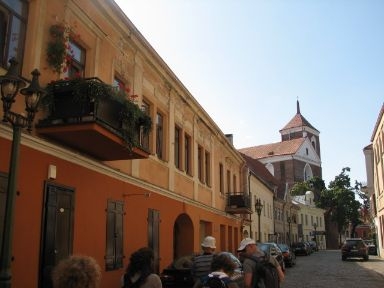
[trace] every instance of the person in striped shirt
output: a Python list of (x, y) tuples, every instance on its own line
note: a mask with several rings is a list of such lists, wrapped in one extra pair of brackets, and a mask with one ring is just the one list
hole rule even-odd
[(202, 287), (201, 286), (202, 284), (201, 280), (208, 276), (208, 275), (211, 271), (211, 266), (213, 258), (214, 253), (216, 248), (216, 240), (215, 238), (211, 236), (206, 236), (201, 245), (203, 252), (203, 253), (195, 257), (194, 257), (192, 269), (192, 274), (195, 280), (194, 288)]

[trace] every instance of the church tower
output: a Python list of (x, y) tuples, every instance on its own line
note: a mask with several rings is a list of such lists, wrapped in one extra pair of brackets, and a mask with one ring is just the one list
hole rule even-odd
[(308, 138), (320, 159), (321, 159), (320, 152), (320, 143), (319, 136), (320, 132), (307, 121), (300, 111), (300, 105), (297, 99), (297, 111), (295, 116), (279, 131), (281, 135), (281, 141), (288, 141), (293, 139), (304, 138)]

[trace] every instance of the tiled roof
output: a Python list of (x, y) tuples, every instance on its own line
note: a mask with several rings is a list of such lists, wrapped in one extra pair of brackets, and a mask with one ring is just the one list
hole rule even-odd
[(279, 182), (278, 181), (261, 162), (248, 156), (245, 154), (240, 152), (246, 162), (247, 165), (251, 172), (254, 174), (261, 180), (266, 184), (270, 186), (273, 190), (273, 186), (278, 186)]
[(297, 113), (289, 122), (289, 123), (284, 126), (280, 131), (293, 128), (301, 127), (305, 126), (313, 129), (317, 131), (319, 131), (311, 125), (305, 118), (304, 116), (303, 116), (299, 113)]
[(239, 149), (238, 151), (252, 158), (257, 159), (261, 159), (275, 156), (290, 155), (295, 154), (304, 142), (306, 138), (299, 138), (295, 139), (285, 141), (257, 146)]

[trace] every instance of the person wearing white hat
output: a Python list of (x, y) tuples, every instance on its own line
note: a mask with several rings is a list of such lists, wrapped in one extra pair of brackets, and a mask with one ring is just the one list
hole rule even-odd
[(201, 287), (202, 279), (204, 279), (211, 271), (211, 264), (213, 259), (213, 255), (216, 248), (216, 239), (212, 236), (206, 236), (201, 244), (201, 245), (203, 252), (203, 253), (195, 257), (194, 257), (192, 269), (192, 274), (195, 280), (195, 283), (194, 288), (199, 287)]
[[(244, 238), (241, 242), (237, 251), (239, 252), (239, 256), (241, 260), (243, 265), (244, 277), (244, 288), (248, 288), (257, 287), (259, 279), (253, 276), (257, 275), (257, 271), (256, 263), (253, 259), (262, 257), (266, 257), (264, 252), (260, 251), (256, 243), (253, 239), (249, 238)], [(276, 267), (277, 272), (279, 280), (281, 283), (285, 277), (280, 265), (274, 257), (270, 256), (268, 260), (272, 265)]]

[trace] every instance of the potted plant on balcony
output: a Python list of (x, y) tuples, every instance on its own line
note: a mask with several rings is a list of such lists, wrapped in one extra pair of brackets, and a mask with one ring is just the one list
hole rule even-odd
[(78, 78), (63, 80), (56, 80), (48, 84), (46, 89), (47, 93), (41, 102), (47, 108), (49, 117), (43, 121), (51, 123), (60, 119), (73, 122), (75, 120), (81, 122), (83, 118), (101, 119), (104, 124), (109, 128), (117, 132), (125, 142), (128, 149), (135, 147), (139, 147), (139, 133), (148, 134), (152, 127), (152, 120), (135, 102), (135, 98), (124, 90), (105, 83), (96, 77), (92, 78), (88, 78), (76, 77)]

